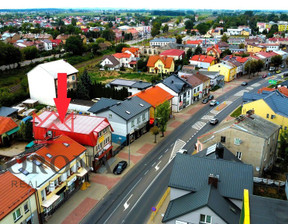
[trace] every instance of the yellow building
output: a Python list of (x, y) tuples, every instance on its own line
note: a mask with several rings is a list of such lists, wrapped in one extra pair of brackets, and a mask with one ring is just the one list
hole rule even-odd
[(262, 52), (266, 52), (266, 47), (258, 44), (247, 44), (247, 52), (255, 53)]
[(218, 64), (213, 65), (209, 67), (208, 66), (208, 71), (213, 71), (221, 73), (219, 74), (224, 76), (224, 81), (227, 82), (232, 81), (236, 76), (236, 66), (234, 66), (222, 63), (218, 63)]
[(0, 224), (24, 223), (28, 223), (39, 224), (39, 221), (37, 209), (37, 205), (35, 193), (35, 189), (34, 189), (26, 183), (21, 180), (11, 173), (11, 172), (7, 171), (4, 173), (0, 174), (0, 196), (1, 200), (0, 215)]
[(242, 30), (241, 33), (241, 35), (245, 36), (249, 36), (250, 35), (249, 31)]
[(154, 56), (150, 56), (148, 60), (147, 65), (148, 68), (150, 73), (158, 73), (169, 74), (175, 71), (175, 65), (173, 57), (172, 57), (153, 55)]
[[(11, 169), (14, 175), (26, 183), (31, 185), (36, 191), (38, 210), (41, 222), (54, 213), (56, 208), (58, 208), (61, 202), (65, 201), (75, 190), (87, 186), (82, 183), (87, 180), (88, 172), (86, 168), (85, 169), (87, 163), (86, 159), (86, 148), (70, 138), (64, 135), (54, 139), (48, 144), (39, 149), (33, 154), (13, 165)], [(25, 166), (21, 163), (25, 161)]]
[[(264, 93), (263, 92), (260, 96), (264, 96), (262, 97), (264, 98), (253, 101), (254, 95), (247, 95), (244, 97), (245, 101), (251, 101), (244, 104), (242, 108), (242, 114), (246, 114), (248, 110), (254, 110), (254, 113), (259, 116), (265, 119), (278, 125), (281, 127), (280, 132), (281, 134), (281, 130), (287, 130), (288, 124), (288, 98), (282, 96), (282, 94), (277, 91), (274, 92)], [(259, 97), (259, 94), (255, 94), (258, 96)]]
[(284, 22), (282, 23), (278, 23), (278, 31), (281, 32), (286, 32), (284, 31), (288, 30), (288, 22)]

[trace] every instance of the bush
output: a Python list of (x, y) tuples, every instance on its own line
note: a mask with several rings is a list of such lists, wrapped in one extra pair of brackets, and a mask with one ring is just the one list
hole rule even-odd
[(39, 105), (35, 106), (36, 112), (40, 111), (41, 110), (48, 105), (41, 104), (37, 104)]
[(242, 110), (242, 106), (238, 107), (235, 111), (234, 109), (233, 113), (231, 113), (230, 117), (231, 115), (231, 117), (235, 117), (235, 118), (239, 116), (240, 115), (241, 115)]
[(214, 86), (211, 90), (212, 92), (218, 90), (216, 89), (222, 88), (218, 85)]

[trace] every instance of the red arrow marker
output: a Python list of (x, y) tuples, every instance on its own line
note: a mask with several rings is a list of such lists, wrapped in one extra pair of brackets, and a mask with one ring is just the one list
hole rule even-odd
[(71, 98), (67, 98), (67, 73), (58, 73), (58, 83), (57, 98), (54, 98), (54, 100), (59, 116), (61, 122), (63, 123), (66, 115)]

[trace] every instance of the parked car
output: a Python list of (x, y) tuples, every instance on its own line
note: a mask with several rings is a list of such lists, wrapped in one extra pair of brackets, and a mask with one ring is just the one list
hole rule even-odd
[(264, 74), (263, 73), (262, 78), (266, 78), (267, 76), (267, 74)]
[(279, 67), (284, 68), (285, 68), (285, 65), (283, 64)]
[(208, 122), (212, 125), (216, 125), (219, 121), (217, 118), (213, 118)]
[(213, 100), (214, 99), (214, 95), (210, 94), (208, 97), (208, 100)]
[(127, 166), (127, 162), (125, 161), (121, 161), (114, 167), (113, 172), (114, 174), (118, 175), (122, 173), (126, 168)]
[(241, 86), (245, 86), (249, 84), (247, 82), (243, 82), (242, 81)]
[(281, 70), (277, 70), (276, 73), (277, 74), (281, 73)]
[(181, 149), (177, 152), (183, 154), (188, 154), (188, 151), (185, 149)]
[(275, 67), (271, 67), (270, 66), (269, 71), (275, 71), (276, 70)]
[(207, 99), (209, 98), (204, 98), (202, 101), (203, 104), (207, 104), (209, 100)]
[(215, 100), (213, 100), (210, 102), (210, 106), (214, 106), (219, 104), (219, 102)]

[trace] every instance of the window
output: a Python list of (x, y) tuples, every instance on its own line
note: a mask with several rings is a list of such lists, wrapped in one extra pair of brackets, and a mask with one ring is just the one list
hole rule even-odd
[(242, 142), (240, 138), (234, 138), (234, 144), (236, 145), (240, 145)]
[(275, 115), (271, 115), (271, 119), (275, 118)]
[(25, 205), (24, 203), (24, 209), (25, 215), (28, 211), (29, 213), (28, 201)]
[(72, 79), (73, 80), (75, 80), (75, 76), (73, 74)]
[(140, 117), (138, 117), (137, 120), (137, 124), (141, 123), (140, 122)]
[(112, 114), (109, 114), (109, 119), (112, 119)]
[(48, 185), (45, 189), (46, 195), (50, 194), (49, 186)]
[(45, 190), (42, 190), (41, 192), (41, 196), (43, 202), (45, 200), (45, 196), (46, 196)]
[(19, 208), (14, 212), (13, 213), (14, 222), (18, 221), (21, 217), (22, 217), (20, 208)]
[(268, 115), (267, 113), (266, 118), (269, 118), (269, 114)]
[(197, 90), (198, 92), (200, 89), (200, 87), (198, 87)]
[(225, 143), (226, 139), (226, 137), (225, 136), (221, 136), (221, 143)]
[(135, 126), (134, 121), (136, 120), (132, 120), (131, 125), (131, 127), (134, 127)]
[(145, 121), (145, 114), (143, 114), (142, 117), (142, 121)]
[(71, 173), (70, 172), (70, 168), (67, 172), (67, 177), (70, 177)]
[(240, 161), (242, 157), (242, 152), (236, 152), (236, 156)]
[(210, 223), (208, 224), (212, 223), (212, 217), (208, 215), (205, 215), (201, 214), (200, 217), (200, 223), (203, 224), (207, 224)]

